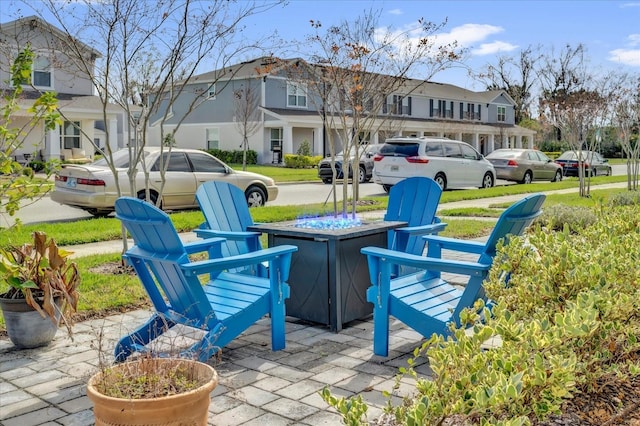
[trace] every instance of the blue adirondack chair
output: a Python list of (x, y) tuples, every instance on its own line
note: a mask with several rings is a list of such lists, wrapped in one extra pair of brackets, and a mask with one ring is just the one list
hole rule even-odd
[[(214, 181), (209, 181), (200, 185), (196, 192), (196, 198), (206, 221), (199, 228), (193, 231), (201, 238), (223, 237), (227, 240), (222, 246), (222, 255), (226, 257), (256, 251), (262, 249), (259, 238), (261, 233), (247, 231), (247, 227), (254, 224), (243, 191), (239, 188), (226, 182)], [(263, 264), (259, 264), (237, 271), (267, 277), (267, 270)]]
[[(449, 333), (449, 324), (453, 322), (460, 326), (459, 315), (464, 308), (471, 307), (478, 298), (484, 297), (482, 286), (493, 261), (498, 241), (511, 235), (520, 235), (541, 212), (541, 207), (545, 199), (544, 194), (533, 194), (511, 205), (500, 217), (486, 243), (467, 241), (437, 236), (425, 236), (428, 245), (426, 257), (377, 247), (365, 247), (360, 251), (367, 256), (370, 278), (372, 286), (367, 289), (367, 300), (374, 304), (374, 354), (382, 356), (388, 356), (389, 322), (390, 314), (427, 338), (434, 333), (446, 335)], [(478, 255), (476, 262), (442, 259), (442, 249), (453, 250)], [(465, 275), (470, 277), (463, 290), (442, 279), (441, 272)], [(398, 264), (419, 268), (419, 272), (398, 277), (392, 275)]]
[[(116, 361), (123, 361), (134, 352), (148, 352), (146, 345), (177, 324), (202, 330), (203, 337), (179, 355), (205, 361), (258, 320), (268, 314), (271, 318), (272, 350), (285, 348), (285, 299), (289, 297), (290, 288), (287, 283), (292, 253), (298, 249), (294, 246), (281, 246), (240, 255), (221, 257), (222, 238), (207, 239), (188, 244), (183, 244), (167, 214), (148, 203), (131, 197), (121, 197), (115, 203), (116, 217), (120, 219), (136, 244), (123, 255), (134, 268), (154, 306), (155, 312), (147, 322), (132, 333), (121, 338), (115, 348)], [(266, 261), (273, 272), (270, 278), (252, 276), (227, 271)], [(216, 256), (207, 260), (191, 262), (189, 258), (190, 253), (207, 252)], [(209, 275), (202, 283), (200, 278)]]
[[(388, 237), (389, 249), (416, 255), (422, 255), (425, 249), (426, 241), (421, 237), (431, 234), (436, 234), (444, 229), (447, 225), (441, 222), (436, 213), (442, 192), (441, 188), (434, 180), (424, 177), (411, 177), (403, 180), (392, 187), (389, 193), (388, 207), (384, 217), (384, 221), (399, 221), (406, 222), (407, 226), (389, 231)], [(404, 275), (415, 271), (416, 269), (398, 265), (393, 275)]]

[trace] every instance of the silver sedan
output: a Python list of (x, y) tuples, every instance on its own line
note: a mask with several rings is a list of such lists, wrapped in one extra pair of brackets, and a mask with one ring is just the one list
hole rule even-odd
[(527, 184), (531, 183), (535, 180), (546, 180), (554, 182), (561, 180), (563, 175), (562, 167), (554, 162), (542, 152), (534, 149), (498, 149), (487, 155), (486, 159), (492, 163), (495, 169), (498, 179), (500, 179)]
[[(227, 181), (243, 190), (249, 206), (261, 206), (277, 197), (278, 189), (273, 179), (259, 174), (235, 170), (205, 151), (173, 148), (170, 154), (165, 147), (162, 157), (159, 148), (144, 148), (144, 163), (149, 173), (150, 201), (156, 203), (161, 193), (160, 206), (166, 210), (189, 209), (198, 207), (195, 197), (196, 190), (201, 183), (212, 180)], [(114, 210), (114, 204), (118, 194), (114, 176), (104, 158), (90, 164), (79, 165), (66, 163), (56, 176), (54, 190), (50, 198), (56, 202), (85, 210), (95, 216), (105, 216)], [(114, 153), (113, 162), (117, 172), (122, 195), (131, 195), (127, 173), (130, 161), (127, 149)], [(138, 171), (135, 178), (136, 194), (139, 198), (145, 198), (145, 177), (143, 171)], [(162, 184), (160, 170), (166, 164), (165, 183), (162, 192), (159, 190)]]

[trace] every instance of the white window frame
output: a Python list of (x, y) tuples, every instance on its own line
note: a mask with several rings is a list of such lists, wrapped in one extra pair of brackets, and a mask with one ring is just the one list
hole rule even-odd
[(506, 106), (497, 106), (497, 122), (506, 122)]
[(207, 90), (207, 100), (215, 100), (216, 98), (216, 86), (214, 82)]
[(205, 128), (205, 144), (207, 150), (216, 149), (220, 149), (219, 145), (220, 141), (220, 128)]
[[(60, 148), (63, 149), (81, 148), (82, 144), (81, 121), (73, 121), (65, 120), (61, 126), (60, 131)], [(64, 142), (68, 139), (73, 141), (77, 141), (77, 147), (74, 142), (71, 147), (67, 148)], [(66, 134), (65, 132), (69, 125), (73, 134)]]
[[(273, 151), (280, 151), (282, 150), (283, 142), (283, 128), (271, 128), (269, 133), (270, 137), (270, 150)], [(278, 132), (275, 135), (274, 132)], [(277, 149), (273, 149), (276, 148), (277, 146)]]
[[(51, 59), (49, 55), (41, 52), (35, 52), (35, 55), (32, 66), (31, 81), (34, 87), (46, 89), (53, 89), (54, 77), (54, 72)], [(49, 77), (49, 85), (45, 86), (36, 84), (35, 79), (35, 72), (42, 73), (48, 73)], [(36, 68), (39, 59), (46, 59), (48, 66), (47, 68), (38, 69)]]
[[(306, 85), (301, 83), (297, 83), (287, 82), (287, 107), (307, 108), (307, 94)], [(295, 102), (291, 102), (292, 100), (292, 96)], [(304, 102), (304, 105), (300, 104)]]

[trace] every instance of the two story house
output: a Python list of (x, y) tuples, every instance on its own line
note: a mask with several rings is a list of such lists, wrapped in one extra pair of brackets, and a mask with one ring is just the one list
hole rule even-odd
[[(46, 160), (56, 158), (66, 160), (89, 161), (94, 155), (96, 148), (105, 148), (106, 142), (104, 128), (109, 128), (111, 149), (125, 146), (127, 140), (124, 113), (118, 105), (108, 104), (106, 110), (106, 120), (101, 99), (94, 95), (94, 88), (90, 77), (79, 63), (69, 56), (73, 50), (66, 45), (67, 35), (54, 26), (35, 16), (31, 16), (0, 24), (0, 93), (10, 89), (10, 66), (17, 53), (28, 45), (35, 53), (31, 80), (32, 84), (23, 88), (23, 94), (19, 102), (20, 109), (12, 115), (12, 126), (23, 128), (30, 115), (28, 111), (41, 92), (54, 91), (57, 95), (59, 109), (64, 122), (53, 130), (46, 131), (43, 124), (38, 128), (32, 128), (25, 134), (23, 145), (13, 153), (22, 157)], [(84, 63), (93, 68), (97, 59), (101, 56), (99, 52), (84, 43), (73, 43), (81, 47)]]
[[(279, 163), (283, 154), (295, 153), (304, 141), (309, 143), (314, 155), (329, 155), (328, 139), (324, 132), (325, 108), (299, 79), (293, 79), (282, 66), (272, 66), (274, 58), (264, 57), (194, 76), (188, 83), (187, 87), (171, 106), (171, 112), (165, 115), (163, 110), (151, 117), (150, 139), (158, 144), (161, 124), (165, 132), (176, 129), (175, 144), (183, 148), (236, 150), (241, 148), (242, 136), (238, 124), (238, 93), (256, 93), (257, 99), (252, 120), (256, 121), (257, 129), (248, 139), (249, 148), (258, 151), (259, 163)], [(535, 132), (515, 124), (513, 99), (503, 90), (475, 92), (452, 85), (418, 80), (408, 80), (397, 93), (388, 95), (379, 115), (387, 120), (392, 116), (393, 125), (372, 126), (376, 131), (366, 132), (363, 137), (365, 143), (383, 143), (388, 136), (439, 136), (465, 141), (484, 154), (502, 147), (532, 147)], [(301, 59), (277, 60), (278, 64), (290, 64), (302, 61)], [(339, 132), (335, 132), (336, 151), (341, 148)], [(193, 102), (198, 97), (202, 102)]]

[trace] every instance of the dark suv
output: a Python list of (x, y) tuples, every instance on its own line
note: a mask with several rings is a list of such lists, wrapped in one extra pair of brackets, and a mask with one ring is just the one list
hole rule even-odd
[[(373, 144), (371, 145), (363, 145), (358, 148), (360, 155), (358, 181), (361, 183), (369, 182), (371, 180), (373, 172), (373, 157), (379, 150), (382, 146), (382, 144)], [(331, 166), (331, 157), (326, 157), (319, 162), (318, 167), (318, 177), (326, 184), (331, 184), (333, 176)], [(342, 165), (345, 159), (343, 150), (335, 155), (336, 179), (344, 179)], [(353, 178), (353, 173), (349, 169), (348, 178)], [(351, 162), (352, 155), (346, 159), (346, 161)]]

